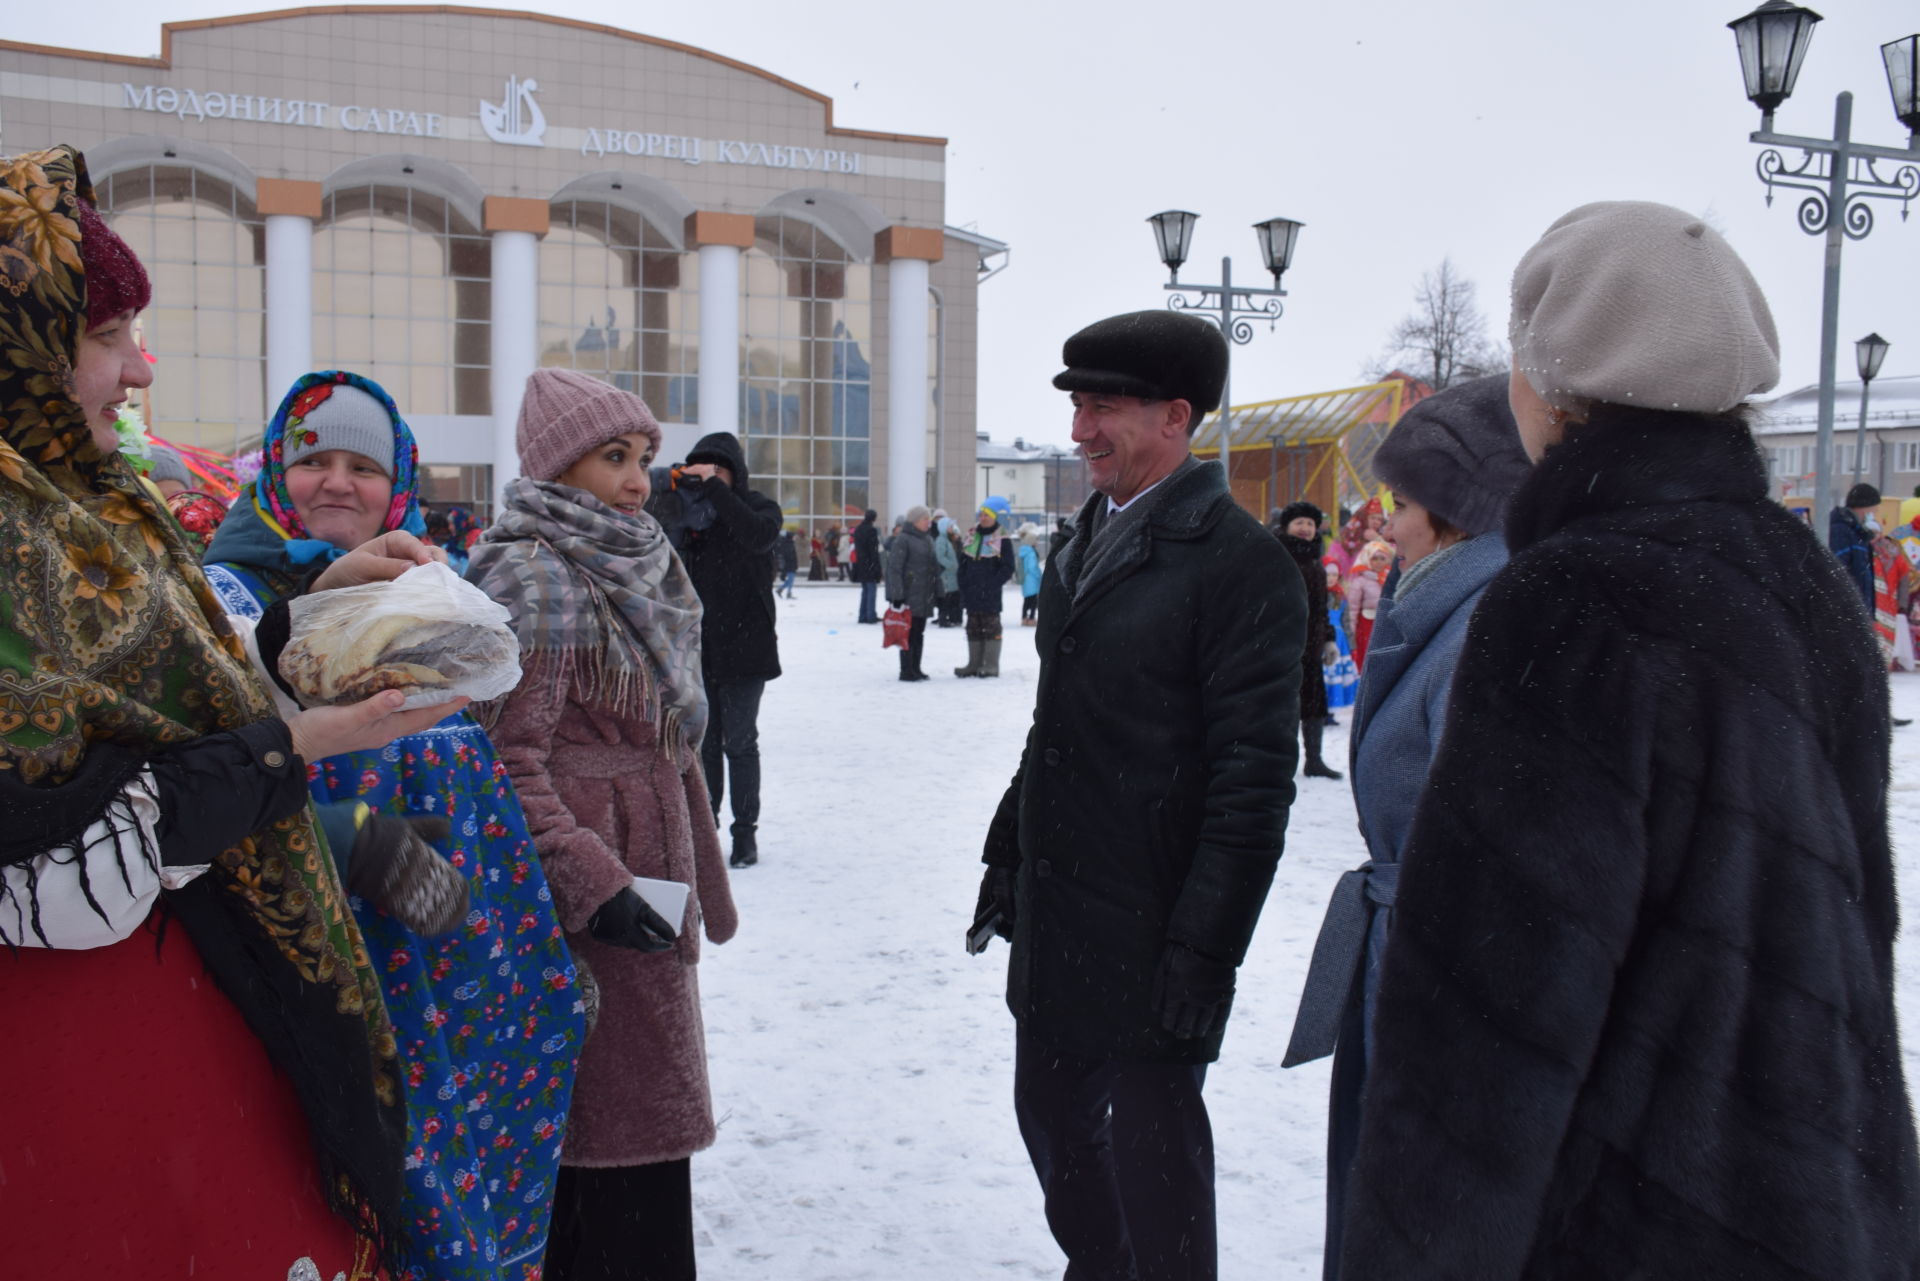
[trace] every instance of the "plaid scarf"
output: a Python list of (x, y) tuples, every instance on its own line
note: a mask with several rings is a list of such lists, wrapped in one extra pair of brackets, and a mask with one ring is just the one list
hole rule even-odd
[(708, 717), (701, 670), (701, 605), (685, 570), (659, 523), (650, 515), (626, 516), (576, 487), (522, 477), (506, 486), (504, 511), (473, 548), (468, 577), (513, 613), (515, 630), (524, 653), (548, 652), (557, 658), (555, 680), (579, 679), (585, 698), (658, 726), (662, 743), (680, 750), (698, 750)]
[[(110, 761), (131, 769), (170, 745), (270, 718), (275, 712), (199, 569), (197, 550), (120, 453), (102, 453), (73, 394), (74, 360), (87, 330), (79, 203), (94, 197), (82, 156), (65, 146), (0, 161), (0, 529), (10, 568), (0, 585), (0, 814), (29, 815), (49, 833), (82, 831), (112, 803), (120, 775), (101, 780)], [(213, 869), (165, 898), (219, 983), (296, 1087), (308, 1117), (331, 1204), (370, 1236), (394, 1231), (405, 1126), (391, 1030), (380, 990), (324, 843), (305, 809), (223, 852), (208, 851)]]

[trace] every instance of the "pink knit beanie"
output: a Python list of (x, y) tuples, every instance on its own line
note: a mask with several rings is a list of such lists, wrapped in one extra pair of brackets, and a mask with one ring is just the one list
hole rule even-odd
[(662, 434), (652, 413), (641, 398), (581, 372), (559, 368), (543, 368), (528, 377), (517, 422), (516, 442), (522, 474), (537, 481), (552, 481), (589, 451), (619, 436), (634, 433), (644, 434), (657, 452)]

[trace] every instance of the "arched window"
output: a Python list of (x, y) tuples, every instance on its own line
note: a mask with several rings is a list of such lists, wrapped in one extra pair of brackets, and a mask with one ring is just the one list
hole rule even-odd
[(698, 279), (697, 256), (677, 250), (651, 222), (632, 210), (598, 201), (559, 200), (552, 203), (550, 230), (540, 243), (539, 365), (579, 369), (641, 396), (661, 422), (697, 422)]
[(867, 505), (870, 477), (872, 270), (811, 221), (773, 213), (756, 219), (756, 244), (743, 255), (742, 430), (755, 485), (777, 499), (790, 522), (809, 530), (858, 519)]
[(410, 188), (364, 184), (329, 193), (313, 238), (314, 356), (317, 368), (344, 368), (375, 379), (393, 396), (403, 415), (484, 415), (490, 413), (490, 247), (485, 237), (443, 197)]
[(101, 212), (145, 264), (153, 286), (153, 303), (141, 318), (140, 331), (147, 352), (156, 359), (154, 385), (140, 397), (150, 430), (167, 439), (234, 452), (258, 440), (267, 414), (264, 348), (264, 226), (251, 200), (224, 180), (185, 166), (146, 165), (113, 173), (95, 184)]

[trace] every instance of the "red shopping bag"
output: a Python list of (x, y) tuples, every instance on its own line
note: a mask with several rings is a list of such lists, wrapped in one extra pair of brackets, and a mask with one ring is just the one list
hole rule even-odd
[(912, 618), (911, 608), (904, 606), (888, 607), (883, 616), (883, 648), (899, 647), (907, 648)]

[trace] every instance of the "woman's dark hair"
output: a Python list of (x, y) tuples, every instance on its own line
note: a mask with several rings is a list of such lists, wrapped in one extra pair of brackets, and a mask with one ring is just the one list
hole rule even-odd
[(1640, 406), (1594, 401), (1586, 406), (1582, 414), (1567, 424), (1569, 432), (1595, 430), (1632, 426), (1684, 426), (1689, 423), (1751, 430), (1758, 413), (1755, 406), (1744, 402), (1720, 413), (1660, 410)]
[(1426, 518), (1439, 544), (1445, 545), (1449, 540), (1464, 541), (1470, 537), (1466, 532), (1430, 509), (1424, 509)]

